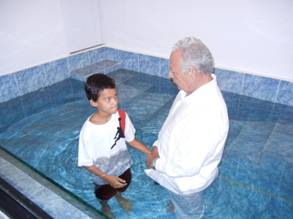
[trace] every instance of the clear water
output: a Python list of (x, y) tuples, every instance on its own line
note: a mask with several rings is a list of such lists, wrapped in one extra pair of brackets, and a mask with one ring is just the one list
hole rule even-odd
[[(230, 130), (221, 165), (219, 177), (204, 193), (205, 210), (204, 218), (292, 218), (293, 212), (293, 187), (292, 183), (293, 175), (293, 108), (238, 95), (223, 92), (229, 109), (230, 123)], [(93, 111), (85, 98), (81, 81), (67, 80), (48, 88), (17, 99), (21, 104), (14, 108), (13, 115), (8, 112), (4, 115), (2, 110), (0, 115), (9, 118), (16, 114), (15, 121), (0, 134), (0, 145), (39, 171), (43, 173), (67, 190), (73, 193), (98, 210), (100, 207), (93, 193), (93, 187), (90, 174), (84, 169), (77, 167), (77, 148), (79, 131), (84, 121)], [(130, 115), (137, 130), (137, 138), (149, 146), (153, 143), (177, 92), (168, 80), (135, 72), (122, 70), (110, 73), (116, 80), (122, 108)], [(116, 218), (146, 218), (175, 218), (174, 214), (168, 212), (166, 207), (169, 199), (167, 192), (144, 174), (145, 162), (145, 156), (129, 148), (134, 162), (132, 170), (133, 174), (133, 180), (128, 190), (124, 193), (126, 197), (133, 201), (133, 209), (127, 216), (114, 199), (109, 201)], [(4, 107), (18, 105), (9, 101)]]

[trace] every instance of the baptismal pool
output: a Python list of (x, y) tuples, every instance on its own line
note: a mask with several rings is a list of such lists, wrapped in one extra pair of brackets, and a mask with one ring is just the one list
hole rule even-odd
[[(219, 176), (216, 180), (204, 193), (205, 214), (203, 218), (215, 219), (242, 218), (292, 218), (293, 212), (293, 187), (292, 183), (293, 175), (293, 108), (231, 93), (223, 92), (229, 110), (230, 130), (220, 168)], [(68, 79), (55, 85), (21, 97), (21, 107), (16, 107), (14, 111), (1, 116), (17, 116), (14, 122), (1, 131), (0, 138), (0, 145), (5, 149), (70, 192), (74, 194), (96, 209), (101, 209), (94, 195), (90, 174), (84, 169), (77, 167), (77, 151), (79, 131), (84, 121), (93, 111), (85, 97), (82, 82), (72, 79)], [(166, 116), (177, 91), (173, 85), (166, 79), (121, 69), (109, 74), (116, 79), (121, 108), (128, 112), (137, 130), (137, 138), (149, 146), (153, 143)], [(133, 202), (133, 208), (127, 215), (113, 198), (110, 202), (114, 215), (118, 218), (148, 219), (153, 218), (175, 218), (174, 214), (167, 211), (168, 193), (144, 174), (146, 168), (144, 155), (129, 148), (133, 161), (133, 181), (124, 195)]]

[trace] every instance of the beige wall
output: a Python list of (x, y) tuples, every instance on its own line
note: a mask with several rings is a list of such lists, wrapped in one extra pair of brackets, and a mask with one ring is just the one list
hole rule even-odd
[(217, 67), (280, 79), (293, 81), (293, 27), (292, 23), (293, 19), (293, 1), (289, 0), (223, 0), (219, 1), (211, 0), (138, 0), (100, 0), (102, 12), (101, 15), (103, 38), (106, 43), (110, 46), (131, 51), (139, 52), (164, 57), (168, 57), (172, 45), (178, 40), (183, 37), (191, 35), (199, 37), (206, 43), (213, 53), (215, 57)]
[(0, 55), (0, 75), (3, 75), (63, 57), (68, 56), (70, 52), (81, 49), (101, 43), (101, 37), (98, 2), (97, 0), (27, 0), (23, 1), (15, 0), (0, 0), (0, 46), (1, 50)]
[(211, 0), (202, 1), (198, 0), (102, 0), (29, 0), (24, 1), (12, 0), (0, 0), (0, 75), (6, 74), (63, 57), (73, 51), (102, 43), (115, 48), (168, 58), (171, 47), (180, 38), (192, 35), (201, 38), (208, 46), (214, 55), (217, 67), (252, 74), (287, 80), (293, 82), (293, 30), (292, 26), (293, 14), (293, 0), (223, 0), (219, 1)]

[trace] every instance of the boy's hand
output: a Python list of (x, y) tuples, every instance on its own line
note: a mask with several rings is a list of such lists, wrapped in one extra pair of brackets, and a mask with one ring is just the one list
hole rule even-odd
[(159, 157), (159, 154), (157, 146), (154, 146), (152, 151), (149, 155), (148, 153), (147, 160), (147, 166), (148, 168), (152, 168), (153, 166), (153, 161)]
[(114, 188), (121, 188), (127, 185), (126, 181), (121, 178), (120, 178), (117, 176), (108, 175), (103, 178)]

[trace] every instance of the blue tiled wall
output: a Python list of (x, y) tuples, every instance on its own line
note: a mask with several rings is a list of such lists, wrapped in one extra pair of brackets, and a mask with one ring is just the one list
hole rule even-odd
[[(10, 74), (6, 75), (0, 77), (0, 91), (1, 93), (0, 102), (4, 102), (16, 97), (56, 83), (70, 77), (70, 73), (73, 71), (100, 61), (106, 59), (116, 61), (120, 63), (122, 68), (163, 77), (168, 77), (169, 60), (161, 58), (104, 47), (65, 58)], [(226, 70), (220, 69), (216, 69), (215, 73), (216, 73), (219, 85), (222, 90), (268, 101), (293, 106), (293, 83), (286, 81), (279, 80)]]

